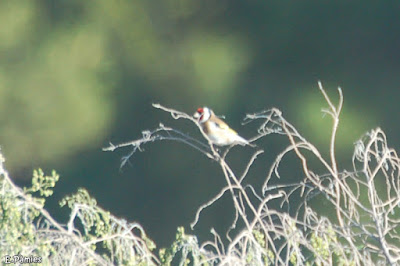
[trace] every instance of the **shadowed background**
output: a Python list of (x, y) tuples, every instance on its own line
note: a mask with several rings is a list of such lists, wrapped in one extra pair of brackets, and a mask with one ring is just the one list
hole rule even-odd
[[(323, 3), (319, 1), (271, 3), (267, 1), (198, 1), (184, 0), (99, 2), (72, 1), (1, 1), (0, 6), (0, 143), (9, 172), (19, 185), (28, 185), (33, 168), (41, 167), (47, 171), (55, 168), (62, 177), (47, 207), (58, 220), (66, 222), (68, 209), (58, 209), (58, 200), (84, 186), (97, 200), (99, 205), (119, 217), (139, 222), (159, 247), (169, 245), (173, 240), (177, 226), (183, 225), (188, 229), (198, 207), (221, 190), (225, 181), (218, 165), (191, 148), (180, 143), (160, 142), (145, 146), (145, 152), (135, 154), (125, 168), (119, 169), (121, 157), (129, 153), (130, 147), (110, 154), (101, 151), (109, 142), (118, 143), (140, 138), (142, 130), (155, 128), (161, 122), (201, 139), (198, 129), (186, 121), (175, 121), (167, 114), (153, 108), (150, 103), (158, 103), (192, 114), (198, 106), (208, 105), (219, 115), (224, 115), (231, 126), (248, 139), (256, 134), (257, 124), (241, 126), (245, 114), (273, 107), (280, 108), (286, 118), (327, 155), (331, 118), (322, 116), (321, 109), (326, 106), (316, 84), (319, 79), (333, 99), (337, 100), (336, 86), (342, 87), (345, 100), (338, 136), (339, 168), (349, 167), (354, 142), (367, 130), (379, 126), (387, 132), (390, 147), (399, 147), (398, 105), (400, 77), (400, 34), (399, 3), (392, 1), (376, 4), (372, 1)], [(205, 211), (195, 231), (203, 240), (210, 237), (211, 226), (223, 233), (235, 214), (228, 195)], [(261, 184), (274, 158), (288, 142), (284, 137), (272, 136), (259, 142), (266, 151), (249, 175), (249, 183)], [(252, 149), (236, 147), (232, 152), (232, 167), (241, 172)], [(285, 179), (276, 182), (295, 182), (303, 178), (298, 169), (289, 166), (285, 171)]]

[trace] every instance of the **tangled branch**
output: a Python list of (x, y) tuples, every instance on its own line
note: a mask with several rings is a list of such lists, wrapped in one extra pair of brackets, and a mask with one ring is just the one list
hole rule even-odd
[[(332, 101), (320, 82), (318, 87), (329, 107), (322, 111), (329, 115), (333, 120), (329, 148), (329, 157), (325, 158), (316, 147), (310, 142), (290, 123), (285, 119), (280, 110), (274, 108), (246, 116), (244, 123), (259, 122), (260, 126), (253, 141), (275, 134), (287, 137), (288, 145), (276, 158), (266, 176), (260, 192), (246, 181), (247, 174), (263, 151), (258, 150), (254, 152), (241, 174), (234, 172), (226, 159), (229, 149), (222, 155), (215, 149), (196, 121), (190, 115), (157, 104), (152, 106), (171, 114), (174, 119), (186, 119), (194, 123), (208, 142), (203, 143), (177, 130), (161, 125), (153, 131), (146, 131), (142, 138), (135, 141), (106, 148), (111, 151), (121, 147), (132, 146), (133, 150), (124, 160), (129, 159), (141, 145), (158, 140), (175, 140), (187, 144), (218, 163), (225, 178), (226, 184), (217, 195), (199, 207), (191, 226), (195, 227), (204, 211), (229, 192), (235, 211), (235, 217), (226, 233), (228, 244), (224, 245), (219, 234), (213, 230), (214, 239), (199, 245), (181, 231), (175, 247), (181, 247), (165, 256), (161, 261), (170, 261), (177, 251), (182, 249), (183, 263), (191, 250), (193, 258), (200, 263), (227, 265), (303, 265), (307, 264), (328, 265), (336, 264), (343, 265), (388, 264), (395, 265), (400, 263), (400, 239), (397, 231), (400, 221), (399, 216), (396, 212), (400, 203), (399, 159), (395, 150), (388, 147), (385, 133), (378, 128), (369, 132), (360, 140), (356, 142), (353, 159), (353, 169), (340, 169), (335, 151), (336, 135), (343, 103), (342, 89), (338, 89), (339, 101), (336, 106)], [(288, 154), (293, 154), (300, 160), (303, 179), (299, 182), (288, 184), (280, 184), (281, 171), (280, 166)], [(315, 201), (331, 212), (324, 216), (320, 210), (314, 206)], [(319, 164), (316, 168), (315, 161)]]

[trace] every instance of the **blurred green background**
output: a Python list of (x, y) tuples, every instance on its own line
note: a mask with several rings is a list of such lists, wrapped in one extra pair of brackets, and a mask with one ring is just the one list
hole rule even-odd
[[(333, 99), (337, 100), (336, 87), (343, 87), (345, 102), (338, 137), (339, 168), (349, 167), (354, 142), (367, 130), (379, 126), (387, 132), (390, 146), (397, 148), (400, 143), (397, 137), (400, 130), (397, 120), (400, 78), (400, 36), (399, 1), (376, 2), (320, 1), (199, 1), (185, 0), (143, 1), (0, 1), (0, 143), (10, 173), (19, 185), (27, 185), (33, 168), (55, 169), (61, 174), (61, 180), (48, 207), (51, 213), (64, 223), (68, 213), (66, 209), (58, 209), (58, 200), (80, 187), (86, 187), (101, 206), (118, 216), (141, 223), (149, 235), (160, 246), (169, 245), (174, 238), (176, 227), (182, 225), (187, 228), (199, 206), (220, 191), (225, 182), (218, 165), (196, 151), (180, 143), (162, 142), (145, 146), (145, 152), (135, 154), (128, 165), (119, 171), (120, 158), (129, 153), (130, 147), (110, 154), (101, 151), (109, 142), (118, 143), (140, 138), (142, 130), (155, 128), (161, 122), (201, 139), (197, 129), (187, 121), (174, 121), (167, 114), (153, 108), (150, 103), (159, 103), (191, 114), (199, 106), (207, 105), (223, 116), (245, 138), (255, 136), (257, 125), (241, 126), (245, 114), (273, 107), (279, 108), (288, 119), (326, 154), (331, 120), (319, 111), (326, 105), (316, 83), (320, 79)], [(211, 237), (209, 231), (212, 226), (223, 233), (234, 214), (230, 199), (226, 197), (205, 211), (195, 232), (203, 239)], [(273, 159), (287, 143), (284, 137), (272, 136), (257, 143), (267, 150), (249, 176), (249, 183), (262, 184)], [(233, 168), (241, 171), (252, 149), (238, 147), (231, 152)], [(276, 182), (292, 182), (304, 178), (296, 168), (285, 169), (285, 179)]]

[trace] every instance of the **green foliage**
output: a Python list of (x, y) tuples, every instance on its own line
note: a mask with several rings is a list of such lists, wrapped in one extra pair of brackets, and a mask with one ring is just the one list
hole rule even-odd
[[(60, 176), (54, 171), (49, 175), (45, 175), (41, 169), (34, 170), (31, 187), (22, 190), (14, 185), (3, 167), (4, 158), (0, 155), (0, 242), (5, 244), (0, 246), (0, 254), (13, 256), (19, 254), (23, 256), (33, 256), (42, 258), (43, 265), (65, 265), (69, 264), (86, 265), (103, 265), (108, 264), (131, 265), (155, 265), (157, 260), (151, 251), (155, 249), (155, 245), (152, 240), (147, 237), (141, 226), (135, 223), (131, 224), (124, 220), (115, 218), (108, 212), (98, 207), (96, 202), (85, 189), (80, 189), (73, 195), (65, 197), (60, 203), (61, 207), (67, 205), (71, 210), (70, 218), (66, 228), (57, 223), (44, 208), (46, 198), (53, 194), (53, 189)], [(102, 245), (102, 250), (95, 253), (98, 244)]]
[[(4, 171), (0, 179), (0, 185), (1, 189), (0, 198), (0, 241), (8, 245), (0, 245), (0, 254), (14, 255), (19, 254), (24, 254), (46, 258), (51, 254), (55, 252), (55, 248), (50, 243), (43, 240), (37, 232), (37, 227), (35, 223), (40, 215), (40, 210), (44, 205), (46, 197), (52, 195), (54, 187), (59, 178), (56, 172), (52, 171), (52, 176), (45, 176), (42, 169), (34, 170), (31, 188), (24, 188), (24, 193), (19, 189), (13, 185)], [(33, 197), (32, 194), (39, 191), (41, 197)]]
[[(97, 207), (97, 203), (95, 199), (91, 198), (88, 192), (84, 188), (79, 188), (77, 193), (70, 196), (66, 196), (62, 201), (61, 199), (60, 206), (62, 207), (66, 205), (73, 211), (79, 209), (81, 205), (86, 207), (81, 209), (77, 214), (83, 226), (84, 233), (83, 236), (84, 240), (88, 241), (111, 234), (110, 213), (101, 209)], [(102, 242), (106, 248), (112, 248), (110, 242)], [(92, 243), (91, 248), (96, 251), (96, 245)]]
[(79, 188), (77, 193), (70, 196), (66, 196), (65, 198), (60, 201), (60, 206), (62, 207), (66, 205), (70, 208), (73, 209), (73, 207), (77, 204), (85, 204), (93, 207), (97, 205), (97, 203), (95, 199), (91, 198), (89, 194), (86, 189), (82, 188)]
[[(275, 256), (272, 250), (268, 249), (267, 247), (267, 243), (265, 239), (265, 235), (262, 231), (258, 230), (253, 230), (253, 235), (259, 245), (265, 249), (265, 253), (268, 255), (262, 255), (263, 261), (265, 265), (273, 265), (273, 263)], [(253, 256), (251, 252), (248, 252), (247, 262), (250, 264), (255, 257), (256, 256)]]
[(205, 261), (205, 257), (198, 245), (197, 237), (185, 234), (184, 227), (178, 227), (175, 240), (172, 244), (170, 248), (165, 249), (165, 248), (160, 249), (159, 253), (160, 259), (161, 264), (168, 266), (173, 264), (174, 266), (173, 260), (180, 256), (180, 261), (179, 265), (189, 265), (191, 262), (190, 257), (192, 260), (192, 265), (203, 265), (205, 266), (210, 265)]
[(145, 233), (139, 226), (133, 225), (129, 226), (125, 221), (112, 217), (110, 213), (97, 206), (97, 202), (89, 194), (84, 188), (79, 188), (77, 193), (66, 197), (60, 202), (60, 207), (67, 206), (72, 210), (69, 227), (70, 231), (74, 226), (75, 217), (79, 219), (79, 223), (82, 227), (82, 238), (90, 247), (94, 252), (101, 241), (103, 249), (101, 253), (105, 259), (114, 261), (119, 264), (130, 265), (139, 265), (144, 262), (147, 266), (149, 262), (137, 249), (137, 252), (132, 252), (132, 246), (135, 250), (135, 242), (131, 239), (124, 239), (123, 234), (129, 234), (133, 228), (138, 228), (140, 232), (141, 247), (151, 251), (156, 248), (155, 243), (147, 237)]
[[(55, 170), (52, 171), (51, 176), (45, 176), (41, 168), (38, 169), (33, 171), (32, 186), (29, 188), (24, 188), (24, 192), (30, 194), (32, 194), (36, 192), (39, 192), (41, 197), (48, 197), (52, 195), (53, 193), (53, 187), (54, 189), (56, 183), (59, 179), (59, 175), (57, 174)], [(43, 202), (44, 205), (44, 198), (38, 200)]]
[(312, 233), (311, 237), (310, 242), (315, 252), (315, 255), (324, 259), (325, 261), (330, 255), (330, 248), (329, 250), (330, 244), (330, 238), (326, 238), (318, 236), (316, 233)]

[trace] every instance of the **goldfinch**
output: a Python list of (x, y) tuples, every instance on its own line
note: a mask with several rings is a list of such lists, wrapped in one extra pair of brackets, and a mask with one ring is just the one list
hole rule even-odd
[(207, 107), (198, 108), (193, 116), (200, 124), (203, 131), (208, 137), (213, 144), (220, 146), (230, 145), (234, 144), (247, 145), (254, 146), (245, 139), (240, 136), (232, 129), (222, 120), (216, 116), (212, 110)]

